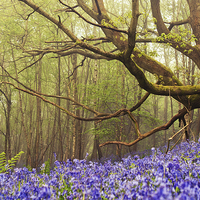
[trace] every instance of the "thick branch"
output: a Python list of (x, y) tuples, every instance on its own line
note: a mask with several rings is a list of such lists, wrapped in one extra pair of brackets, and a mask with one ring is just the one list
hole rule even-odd
[(151, 7), (153, 16), (156, 20), (155, 23), (157, 27), (158, 33), (160, 36), (163, 33), (168, 34), (169, 32), (168, 28), (165, 25), (161, 14), (160, 7), (160, 0), (151, 0)]
[(84, 50), (74, 49), (75, 50), (71, 50), (66, 52), (60, 52), (59, 55), (61, 56), (65, 56), (70, 55), (76, 53), (89, 58), (94, 59), (103, 59), (108, 60), (112, 60), (115, 58), (104, 57), (106, 56), (99, 56), (101, 55), (91, 53), (85, 50), (84, 52)]
[(200, 48), (200, 11), (199, 13), (200, 9), (200, 1), (198, 0), (187, 0), (190, 10), (190, 15), (189, 22), (192, 28), (193, 33), (196, 37), (197, 39), (196, 43), (199, 50)]
[(93, 52), (101, 55), (107, 57), (115, 59), (119, 59), (119, 56), (116, 55), (108, 52), (106, 52), (98, 48), (88, 44), (84, 42), (79, 39), (68, 29), (58, 20), (52, 17), (47, 13), (39, 7), (29, 0), (18, 0), (24, 2), (26, 4), (44, 17), (52, 22), (60, 28), (63, 32), (69, 36), (72, 41), (76, 43), (76, 45), (78, 45), (89, 50)]
[(132, 75), (134, 75), (139, 83), (140, 87), (147, 91), (147, 92), (159, 95), (172, 96), (183, 96), (195, 94), (200, 94), (200, 85), (196, 85), (192, 86), (191, 85), (185, 86), (178, 86), (176, 85), (172, 86), (168, 86), (160, 85), (153, 83), (148, 80), (147, 79), (143, 71), (142, 70), (133, 60), (129, 59), (127, 60), (125, 60), (124, 63)]
[[(197, 64), (198, 68), (200, 68), (200, 52), (198, 48), (194, 47), (193, 46), (189, 44), (184, 42), (182, 39), (177, 41), (177, 38), (172, 38), (168, 41), (170, 41), (172, 47), (179, 51), (191, 59)], [(155, 22), (157, 26), (158, 34), (160, 35), (163, 33), (167, 35), (171, 32), (169, 30), (166, 26), (163, 21), (160, 9), (160, 0), (151, 0), (151, 5), (153, 17), (156, 19)], [(189, 19), (191, 19), (190, 17)], [(192, 50), (192, 54), (191, 52)]]
[[(110, 59), (115, 59), (119, 60), (121, 56), (107, 52), (103, 51), (98, 48), (88, 44), (80, 40), (70, 31), (65, 27), (57, 20), (51, 17), (39, 7), (32, 3), (28, 0), (22, 0), (22, 1), (42, 15), (55, 24), (67, 34), (72, 40), (74, 42), (82, 47), (101, 55)], [(146, 56), (141, 59), (139, 55), (137, 54), (141, 54), (141, 52), (136, 50), (133, 53), (135, 57), (134, 59), (136, 63), (144, 69), (150, 71), (151, 73), (160, 75), (167, 74), (168, 72), (163, 66), (154, 61), (147, 56)], [(126, 49), (127, 45), (127, 41), (124, 41), (120, 39), (123, 38), (123, 35), (114, 31), (103, 29), (107, 37), (120, 51), (124, 51)], [(86, 4), (81, 0), (77, 0), (78, 3), (81, 8), (88, 14), (95, 19), (99, 23), (101, 23), (101, 20), (104, 19), (108, 21), (109, 23), (110, 19), (106, 14), (106, 11), (102, 11), (102, 7), (101, 10), (102, 12), (101, 19), (99, 19), (95, 12), (88, 8)], [(152, 64), (157, 67), (156, 68), (152, 68)], [(154, 70), (152, 72), (152, 69), (156, 69)], [(82, 52), (82, 55), (87, 56), (83, 54)], [(170, 75), (171, 77), (174, 75)], [(91, 53), (90, 56), (92, 57)], [(63, 56), (65, 55), (64, 53)]]
[(126, 51), (125, 52), (125, 57), (129, 58), (132, 53), (135, 46), (136, 32), (137, 25), (139, 14), (139, 0), (132, 0), (132, 14), (131, 23), (129, 28), (128, 41), (128, 47)]
[[(107, 14), (107, 13), (104, 7), (103, 2), (102, 0), (98, 0), (99, 5), (101, 10), (102, 15), (98, 15), (97, 12), (96, 12), (92, 10), (87, 6), (83, 0), (77, 0), (78, 3), (81, 8), (90, 16), (100, 24), (103, 22), (101, 21), (103, 21), (108, 24), (112, 27), (114, 27), (114, 24)], [(103, 28), (104, 29), (102, 29), (106, 36), (120, 51), (124, 51), (127, 47), (127, 41), (124, 41), (124, 39), (126, 40), (123, 35), (122, 33), (115, 31)]]
[(95, 0), (95, 2), (98, 12), (99, 15), (101, 15), (101, 12), (100, 7), (98, 1), (99, 0)]

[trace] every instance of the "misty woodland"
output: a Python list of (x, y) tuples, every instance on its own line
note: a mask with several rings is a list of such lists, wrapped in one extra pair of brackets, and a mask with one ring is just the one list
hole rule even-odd
[(200, 0), (44, 0), (0, 0), (0, 107), (0, 199), (131, 199), (200, 199), (200, 142), (199, 138), (200, 128)]

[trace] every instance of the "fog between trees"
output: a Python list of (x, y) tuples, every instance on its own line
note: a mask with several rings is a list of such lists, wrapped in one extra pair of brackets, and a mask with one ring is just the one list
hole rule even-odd
[(187, 124), (187, 134), (183, 131), (172, 141), (183, 140), (188, 135), (191, 140), (198, 139), (200, 130), (200, 98), (199, 71), (200, 63), (199, 36), (200, 19), (198, 10), (200, 5), (200, 1), (181, 1), (137, 0), (133, 2), (126, 0), (111, 1), (101, 0), (86, 1), (78, 0), (58, 1), (20, 0), (7, 1), (1, 0), (0, 7), (1, 45), (0, 49), (1, 59), (1, 103), (0, 115), (1, 125), (0, 129), (1, 135), (0, 152), (4, 151), (8, 159), (22, 150), (26, 153), (22, 157), (21, 163), (35, 168), (49, 158), (53, 163), (55, 151), (58, 160), (65, 160), (69, 158), (83, 159), (88, 152), (89, 158), (94, 160), (114, 154), (120, 157), (130, 152), (143, 151), (152, 147), (165, 145), (170, 137)]

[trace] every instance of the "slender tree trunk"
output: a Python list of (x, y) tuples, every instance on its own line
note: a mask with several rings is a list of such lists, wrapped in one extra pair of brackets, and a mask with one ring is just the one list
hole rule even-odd
[[(194, 85), (195, 78), (194, 77), (195, 67), (195, 63), (190, 60), (188, 61), (191, 62), (190, 79), (191, 77), (190, 84), (193, 85)], [(191, 131), (193, 123), (189, 123), (191, 124), (188, 126), (188, 133), (190, 136), (192, 132), (194, 142), (196, 139), (196, 134)], [(190, 111), (190, 120), (193, 121), (194, 114), (194, 110)]]
[(195, 139), (197, 142), (200, 136), (200, 109), (198, 109), (197, 118), (197, 125), (195, 137)]
[[(167, 119), (168, 107), (168, 97), (166, 97), (168, 96), (164, 97), (164, 118), (163, 119), (164, 123), (167, 123)], [(165, 64), (168, 68), (169, 66), (169, 50), (167, 53), (166, 48), (164, 48), (164, 52)], [(164, 133), (164, 144), (166, 144), (167, 138), (167, 130), (165, 130)]]
[[(116, 123), (115, 134), (116, 132), (115, 139), (116, 141), (120, 141), (120, 132), (121, 122), (120, 124)], [(121, 145), (117, 144), (116, 146), (115, 144), (116, 150), (116, 155), (121, 158), (121, 147), (120, 149)], [(119, 70), (118, 70), (116, 78), (116, 85), (119, 89), (120, 85), (119, 87), (119, 80), (118, 82), (119, 76)], [(119, 94), (117, 94), (116, 99), (117, 97), (117, 102), (119, 98)], [(117, 103), (119, 103), (118, 101)]]
[[(140, 119), (141, 121), (140, 117), (141, 119), (140, 114), (141, 108), (140, 106), (137, 110), (137, 115), (136, 119), (138, 124), (138, 127), (140, 127)], [(137, 100), (139, 101), (141, 99), (142, 93), (142, 89), (140, 88), (138, 88), (138, 93)], [(135, 146), (135, 149), (133, 150), (137, 151), (138, 150), (137, 147), (137, 143), (133, 146)], [(138, 137), (137, 133), (135, 135), (136, 140), (137, 139), (136, 136)], [(137, 132), (137, 130), (135, 131)]]
[[(91, 155), (92, 160), (97, 160), (98, 156), (97, 158), (98, 146), (97, 148), (98, 144), (98, 136), (95, 132), (94, 139), (93, 148), (92, 157)], [(96, 85), (97, 79), (97, 72), (98, 74), (97, 65), (97, 61), (95, 61), (95, 66), (93, 79), (94, 85)], [(98, 123), (94, 122), (94, 129), (96, 133), (97, 128), (97, 124)], [(94, 107), (96, 110), (96, 105), (97, 99), (94, 99)]]
[[(81, 69), (85, 70), (81, 73), (85, 75), (81, 77), (84, 77), (83, 81), (82, 81), (85, 86), (84, 88), (83, 101), (87, 99), (88, 92), (87, 91), (89, 90), (87, 90), (89, 75), (90, 74), (89, 71), (90, 67), (89, 63), (91, 62), (91, 59), (88, 59), (86, 60), (87, 64), (87, 68), (86, 66)], [(85, 153), (89, 153), (85, 151), (86, 149), (87, 142), (90, 142), (90, 138), (88, 141), (88, 134), (83, 134), (82, 137), (82, 148), (83, 146), (82, 153), (82, 158), (86, 157), (85, 156), (84, 152)], [(83, 129), (82, 131), (83, 133), (87, 130), (90, 125), (89, 123), (86, 123), (82, 121), (81, 124), (82, 129)], [(83, 109), (82, 113), (82, 117), (84, 117), (86, 114), (85, 110)]]
[[(153, 110), (154, 114), (153, 112), (154, 116), (153, 114), (154, 118), (157, 118), (158, 114), (158, 99), (155, 95), (153, 98)], [(156, 147), (156, 134), (153, 134), (153, 147)], [(156, 120), (154, 123), (154, 126), (156, 126)]]
[[(63, 159), (63, 141), (62, 143), (63, 139), (61, 129), (61, 111), (58, 107), (57, 109), (57, 116), (58, 136), (59, 139), (58, 144), (58, 160), (62, 161)], [(60, 96), (61, 96), (61, 90), (60, 92), (61, 84), (61, 69), (60, 56), (58, 59), (58, 75), (57, 90), (57, 95)], [(57, 104), (60, 106), (61, 105), (60, 98), (57, 99)]]
[[(98, 156), (99, 160), (101, 159), (102, 155), (101, 148), (99, 146), (99, 135), (95, 133), (94, 139), (93, 150), (91, 158), (95, 160), (97, 160), (97, 153), (98, 151)], [(94, 77), (93, 78), (94, 85), (96, 85), (97, 81), (98, 70), (97, 67), (97, 62), (95, 61)], [(94, 107), (96, 110), (97, 99), (94, 99)], [(97, 130), (98, 126), (97, 128), (97, 124), (98, 123), (94, 122), (94, 129)]]
[[(38, 160), (39, 162), (40, 148), (40, 142), (42, 134), (41, 119), (41, 99), (39, 98), (36, 99), (37, 104), (37, 108), (36, 121), (36, 129), (35, 146), (35, 157), (34, 166), (35, 168), (39, 165)], [(41, 92), (41, 69), (42, 71), (41, 64), (41, 63), (40, 60), (37, 66), (36, 80), (37, 86), (36, 85), (37, 89), (35, 89), (39, 92)]]
[[(35, 104), (35, 99), (30, 96), (28, 98), (29, 102), (29, 106), (30, 105), (28, 109), (29, 115), (29, 126), (27, 125), (25, 125), (24, 114), (26, 110), (24, 108), (24, 111), (23, 111), (21, 106), (21, 117), (23, 117), (22, 122), (23, 129), (24, 131), (27, 135), (27, 139), (30, 145), (30, 147), (29, 149), (27, 144), (27, 155), (28, 153), (26, 160), (26, 166), (28, 166), (28, 165), (32, 167), (33, 167), (33, 163), (34, 157), (35, 156), (31, 155), (31, 146), (33, 146), (35, 145), (32, 145), (33, 136), (34, 128), (35, 130), (35, 125), (33, 121), (34, 117), (34, 107), (30, 106)], [(19, 92), (20, 104), (22, 104), (22, 96), (20, 92), (19, 90)], [(26, 121), (28, 121), (27, 119)], [(33, 151), (32, 152), (33, 154)]]
[[(2, 101), (2, 103), (4, 110), (6, 121), (6, 125), (5, 142), (5, 151), (6, 159), (11, 159), (11, 141), (10, 124), (10, 120), (11, 104), (11, 91), (8, 85), (5, 85), (4, 89), (3, 89), (4, 91), (1, 90), (1, 92), (4, 96), (4, 97), (6, 100), (6, 107)], [(3, 59), (1, 64), (3, 65), (4, 62)], [(4, 74), (4, 72), (2, 69), (2, 74)]]
[[(70, 151), (70, 135), (71, 137), (70, 130), (70, 117), (68, 114), (66, 117), (66, 133), (65, 131), (66, 136), (66, 140), (65, 145), (66, 145), (65, 147), (64, 160), (66, 160), (70, 158), (71, 158)], [(65, 81), (65, 88), (66, 94), (67, 96), (71, 96), (71, 82), (69, 78), (66, 80)], [(63, 58), (63, 59), (68, 67), (68, 78), (70, 75), (70, 59), (68, 56), (68, 60), (65, 58)], [(69, 110), (70, 110), (70, 101), (67, 101), (66, 104), (66, 109)], [(64, 152), (64, 149), (63, 150)]]
[(57, 109), (55, 106), (55, 115), (53, 124), (52, 133), (52, 142), (50, 152), (50, 158), (51, 162), (54, 162), (55, 158), (54, 160), (54, 153), (58, 153), (55, 151), (55, 141), (57, 133), (56, 130), (56, 123), (57, 113)]
[[(81, 138), (80, 125), (80, 121), (75, 119), (73, 119), (73, 145), (72, 150), (73, 148), (72, 157), (73, 158), (80, 158), (81, 154)], [(76, 101), (78, 101), (78, 97), (77, 82), (77, 54), (73, 54), (72, 56), (72, 60), (73, 70), (74, 71), (73, 76), (73, 83), (74, 85), (73, 96)], [(74, 105), (74, 111), (77, 116), (80, 116), (80, 111), (76, 105)]]
[[(134, 130), (134, 136), (133, 140), (136, 140), (138, 138), (137, 131), (135, 128), (135, 125), (134, 127), (131, 121), (130, 119), (130, 125), (133, 126), (133, 129), (131, 130)], [(136, 88), (134, 94), (134, 103), (136, 103), (138, 99), (137, 96), (138, 98), (138, 92), (137, 94), (138, 88)], [(136, 145), (135, 143), (131, 149), (130, 147), (131, 150), (129, 151), (133, 150), (132, 151), (136, 152), (138, 147), (137, 142)], [(135, 84), (135, 79), (134, 81), (134, 86)], [(137, 114), (139, 114), (138, 111)], [(132, 141), (132, 138), (131, 139)]]
[[(164, 120), (163, 118), (164, 123), (167, 123), (168, 109), (168, 99), (167, 95), (164, 99)], [(167, 130), (165, 130), (164, 133), (164, 144), (166, 144), (167, 138)]]
[[(24, 113), (22, 105), (22, 96), (20, 91), (18, 89), (19, 99), (20, 110), (21, 116), (21, 124), (23, 132), (25, 136), (27, 146), (26, 159), (26, 166), (32, 166), (31, 157), (31, 144), (29, 139), (28, 136), (24, 121)], [(12, 50), (12, 56), (14, 64), (15, 70), (16, 78), (18, 81), (18, 75), (17, 68), (14, 55), (13, 48)], [(19, 87), (19, 84), (18, 85)]]
[[(66, 142), (65, 155), (65, 159), (66, 161), (69, 157), (69, 153), (70, 147), (69, 149), (70, 144), (69, 141), (70, 127), (70, 118), (67, 114), (66, 118), (67, 117), (66, 121), (67, 119), (66, 126)], [(66, 103), (66, 109), (69, 110), (70, 104), (68, 100)], [(68, 93), (67, 91), (67, 96), (69, 96), (70, 90)]]
[[(7, 109), (6, 124), (6, 135), (8, 146), (7, 153), (8, 151), (8, 159), (11, 160), (11, 141), (10, 126), (10, 120), (11, 104), (11, 97), (8, 98), (9, 101), (7, 101)], [(11, 96), (10, 94), (9, 96)]]

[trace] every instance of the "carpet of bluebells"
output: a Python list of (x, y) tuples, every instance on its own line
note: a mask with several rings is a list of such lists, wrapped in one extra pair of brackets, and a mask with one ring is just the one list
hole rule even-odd
[[(62, 163), (55, 161), (55, 167), (51, 170), (49, 174), (43, 173), (37, 173), (34, 168), (31, 172), (26, 168), (16, 168), (5, 173), (0, 173), (0, 199), (79, 199), (88, 200), (109, 199), (122, 199), (126, 200), (139, 199), (170, 199), (183, 200), (187, 199), (194, 200), (200, 199), (200, 140), (199, 143), (189, 142), (191, 143), (184, 142), (175, 147), (174, 149), (166, 154), (160, 149), (151, 148), (151, 154), (144, 157), (139, 155), (130, 155), (120, 161), (114, 162), (110, 160), (104, 160), (104, 162), (95, 162), (83, 160), (68, 160)], [(44, 163), (41, 167), (41, 171), (45, 168)]]

